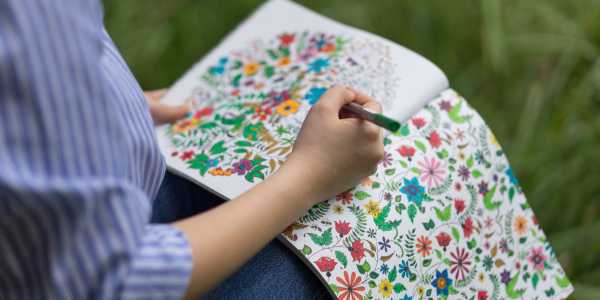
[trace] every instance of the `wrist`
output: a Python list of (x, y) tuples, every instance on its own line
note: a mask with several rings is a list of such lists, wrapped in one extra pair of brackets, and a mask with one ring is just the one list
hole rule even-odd
[(319, 187), (319, 183), (314, 176), (314, 170), (310, 170), (305, 164), (290, 157), (289, 158), (284, 165), (282, 165), (280, 169), (266, 180), (267, 184), (273, 184), (282, 190), (284, 201), (292, 201), (302, 205), (305, 212), (311, 207), (317, 203), (323, 201), (326, 197)]

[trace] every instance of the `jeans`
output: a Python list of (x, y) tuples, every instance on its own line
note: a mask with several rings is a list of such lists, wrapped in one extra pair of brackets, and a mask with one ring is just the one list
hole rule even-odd
[[(252, 258), (235, 273), (208, 293), (201, 299), (283, 299), (287, 300), (302, 299), (330, 299), (329, 293), (318, 279), (298, 257), (278, 240), (273, 240)], [(174, 174), (167, 172), (154, 203), (151, 220), (152, 223), (169, 223), (202, 212), (219, 205), (224, 201), (195, 184)]]

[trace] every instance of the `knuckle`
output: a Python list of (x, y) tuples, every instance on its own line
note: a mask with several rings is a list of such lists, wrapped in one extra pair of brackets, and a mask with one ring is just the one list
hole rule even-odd
[(366, 128), (366, 136), (369, 141), (374, 142), (378, 141), (380, 137), (380, 130), (378, 127), (371, 125)]
[(330, 99), (332, 98), (326, 95), (323, 95), (317, 103), (312, 107), (321, 111), (329, 109), (331, 106), (331, 102)]
[(338, 93), (343, 91), (346, 89), (341, 85), (337, 84), (332, 86), (327, 90), (333, 93)]
[(375, 111), (376, 111), (380, 113), (381, 113), (383, 108), (382, 109), (382, 105), (379, 102), (375, 101), (374, 100)]

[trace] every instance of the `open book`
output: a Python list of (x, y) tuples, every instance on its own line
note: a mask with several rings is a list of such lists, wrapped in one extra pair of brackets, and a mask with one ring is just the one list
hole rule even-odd
[(427, 299), (431, 298), (494, 299), (566, 298), (572, 288), (525, 199), (509, 164), (494, 136), (481, 118), (460, 95), (449, 88), (448, 80), (438, 67), (414, 52), (375, 35), (330, 20), (289, 1), (273, 0), (265, 3), (174, 85), (163, 101), (177, 105), (192, 98), (195, 111), (179, 123), (158, 128), (158, 139), (170, 169), (227, 199), (236, 197), (277, 170), (291, 150), (297, 133), (309, 109), (332, 84), (343, 84), (361, 90), (381, 102), (385, 114), (403, 122), (401, 130), (385, 137), (385, 156), (376, 172), (355, 188), (317, 205), (283, 232), (280, 239), (299, 255), (338, 299)]

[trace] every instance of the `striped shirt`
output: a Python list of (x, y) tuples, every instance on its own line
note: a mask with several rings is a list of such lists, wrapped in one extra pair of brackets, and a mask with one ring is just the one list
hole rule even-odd
[(152, 121), (142, 91), (103, 26), (103, 11), (99, 0), (0, 0), (0, 299), (175, 299), (183, 296), (191, 274), (192, 262), (190, 246), (181, 232), (172, 226), (149, 224), (151, 205), (165, 172), (165, 165), (156, 142)]

